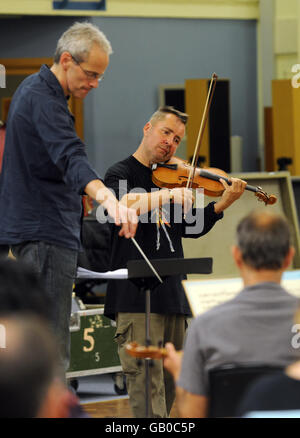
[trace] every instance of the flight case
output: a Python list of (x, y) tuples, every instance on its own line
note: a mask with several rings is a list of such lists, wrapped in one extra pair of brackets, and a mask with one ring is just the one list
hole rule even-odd
[(101, 374), (112, 373), (115, 383), (115, 389), (117, 393), (122, 394), (124, 387), (122, 369), (120, 362), (116, 342), (114, 341), (115, 329), (115, 323), (111, 320), (103, 315), (104, 310), (103, 306), (86, 306), (78, 298), (73, 296), (72, 303), (72, 310), (70, 324), (71, 342), (70, 365), (66, 375), (67, 379), (73, 382), (72, 385), (76, 389), (78, 385), (75, 383), (78, 377)]

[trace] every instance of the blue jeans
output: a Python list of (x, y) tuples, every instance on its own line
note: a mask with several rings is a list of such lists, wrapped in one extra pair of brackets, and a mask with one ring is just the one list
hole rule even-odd
[(47, 295), (48, 295), (52, 308), (52, 327), (57, 338), (60, 355), (60, 364), (65, 372), (69, 368), (70, 358), (70, 341), (69, 322), (71, 313), (72, 293), (77, 267), (77, 251), (40, 241), (31, 241), (11, 246), (12, 253), (16, 258), (21, 260), (32, 268), (41, 278)]

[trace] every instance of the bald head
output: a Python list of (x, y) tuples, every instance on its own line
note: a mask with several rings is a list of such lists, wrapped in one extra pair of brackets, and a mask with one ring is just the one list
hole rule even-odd
[(249, 266), (257, 270), (276, 270), (281, 269), (288, 254), (291, 246), (291, 236), (289, 224), (283, 216), (267, 211), (254, 212), (242, 219), (238, 225), (236, 234), (237, 240), (237, 245), (241, 252), (243, 261)]

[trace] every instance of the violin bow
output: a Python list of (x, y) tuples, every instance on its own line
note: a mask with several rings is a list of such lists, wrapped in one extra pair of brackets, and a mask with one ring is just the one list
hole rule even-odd
[(202, 118), (200, 127), (194, 152), (193, 159), (191, 164), (191, 168), (187, 182), (186, 188), (190, 188), (192, 185), (194, 179), (195, 173), (196, 168), (200, 150), (200, 144), (201, 144), (204, 132), (207, 122), (210, 108), (215, 90), (216, 84), (218, 77), (216, 73), (213, 73), (211, 79), (209, 88)]

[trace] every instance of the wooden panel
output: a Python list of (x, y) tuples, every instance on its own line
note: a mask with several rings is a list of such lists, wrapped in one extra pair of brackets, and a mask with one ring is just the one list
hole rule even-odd
[(83, 107), (83, 103), (82, 99), (72, 97), (69, 101), (69, 106), (71, 111), (75, 118), (75, 128), (78, 136), (84, 141), (84, 126)]
[(293, 128), (294, 140), (293, 149), (294, 147), (293, 154), (293, 159), (294, 163), (293, 170), (293, 175), (300, 175), (300, 125), (299, 121), (300, 113), (300, 88), (294, 88), (290, 85), (291, 92), (292, 96), (292, 104), (293, 122), (292, 126)]
[(273, 161), (275, 170), (277, 167), (277, 159), (281, 157), (291, 158), (294, 162), (289, 168), (292, 175), (300, 175), (300, 125), (298, 121), (300, 110), (300, 91), (292, 87), (290, 80), (274, 80), (272, 84), (273, 110), (273, 134), (274, 154)]
[[(187, 127), (187, 154), (188, 158), (193, 156), (198, 136), (198, 134), (207, 97), (208, 88), (207, 87), (208, 79), (190, 79), (185, 81), (185, 104), (186, 112), (190, 115)], [(209, 118), (208, 116), (207, 124), (204, 132), (200, 150), (200, 156), (205, 156), (206, 158), (205, 166), (210, 166), (209, 139)]]
[(6, 74), (8, 75), (12, 74), (17, 75), (28, 75), (38, 72), (42, 64), (53, 65), (53, 58), (44, 58), (0, 58), (0, 64), (4, 65), (6, 69)]
[[(204, 156), (206, 160), (202, 167), (213, 167), (220, 168), (227, 172), (230, 172), (230, 118), (229, 95), (229, 81), (225, 79), (219, 79), (216, 83), (216, 87), (212, 100), (200, 148), (199, 157)], [(208, 93), (211, 83), (211, 79), (190, 79), (185, 81), (185, 108), (190, 117), (187, 127), (187, 152), (188, 158), (193, 156), (198, 137)]]
[(11, 103), (11, 99), (10, 97), (8, 98), (2, 98), (1, 101), (1, 106), (2, 122), (6, 122), (9, 109), (10, 103)]
[[(34, 73), (38, 72), (43, 64), (47, 64), (50, 67), (53, 63), (53, 58), (48, 58), (0, 58), (0, 64), (4, 65), (6, 70), (6, 75), (22, 75), (27, 76)], [(75, 118), (75, 127), (77, 134), (82, 140), (84, 139), (83, 112), (83, 101), (80, 99), (71, 98), (69, 102), (69, 107)]]

